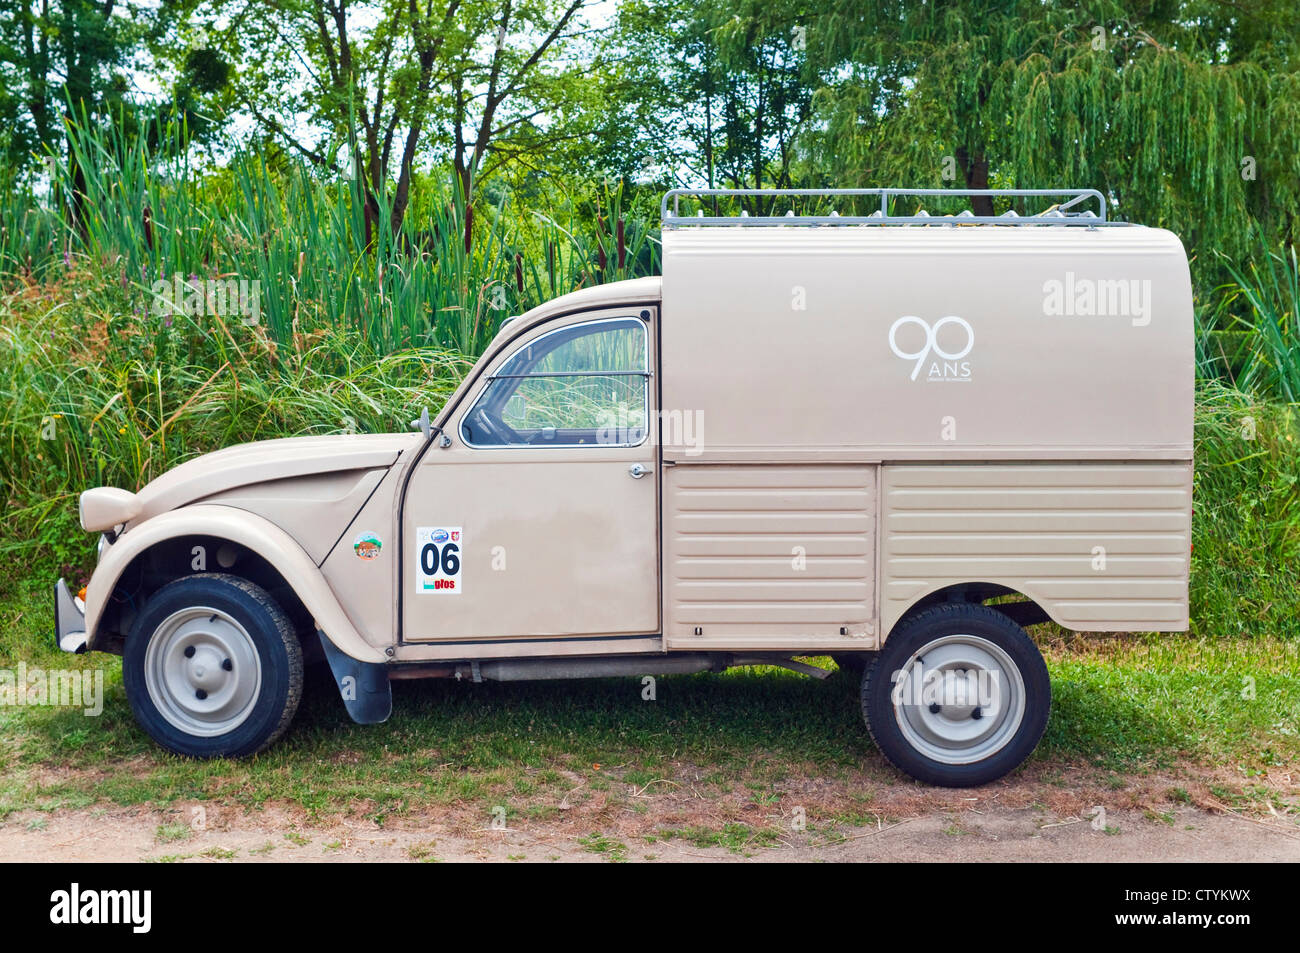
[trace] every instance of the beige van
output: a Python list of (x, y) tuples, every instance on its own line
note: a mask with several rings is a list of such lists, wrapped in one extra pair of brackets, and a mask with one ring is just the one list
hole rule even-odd
[[(1193, 341), (1190, 278), (1181, 242), (1165, 230), (1108, 222), (1097, 191), (976, 193), (1057, 206), (1036, 214), (944, 217), (897, 213), (934, 195), (926, 190), (668, 193), (663, 204), (663, 275), (578, 290), (507, 322), (442, 411), (407, 434), (290, 438), (233, 447), (186, 462), (137, 491), (90, 488), (79, 501), (83, 529), (104, 534), (84, 602), (57, 584), (57, 639), (64, 650), (121, 653), (126, 691), (139, 723), (164, 747), (191, 756), (244, 756), (283, 734), (300, 700), (304, 654), (324, 652), (352, 718), (367, 724), (390, 716), (392, 678), (447, 677), (477, 681), (686, 673), (768, 663), (823, 677), (800, 657), (828, 655), (861, 677), (862, 714), (879, 749), (904, 772), (933, 784), (968, 786), (999, 778), (1030, 755), (1047, 724), (1051, 689), (1045, 664), (1023, 627), (1042, 622), (1085, 631), (1178, 631), (1187, 628), (1192, 468)], [(712, 210), (739, 195), (767, 203), (881, 201), (874, 214), (730, 216)]]

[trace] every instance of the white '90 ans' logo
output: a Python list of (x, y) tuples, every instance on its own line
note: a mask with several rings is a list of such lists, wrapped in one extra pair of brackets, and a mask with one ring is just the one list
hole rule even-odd
[[(942, 317), (932, 326), (920, 317), (905, 314), (892, 324), (889, 333), (889, 345), (894, 354), (900, 358), (916, 361), (909, 379), (915, 380), (930, 354), (946, 362), (959, 362), (971, 352), (974, 342), (973, 328), (964, 318), (949, 315)], [(939, 345), (938, 338), (940, 329), (949, 323), (957, 325), (965, 331), (965, 344), (959, 351), (947, 352)], [(919, 325), (924, 335), (921, 349), (912, 352), (906, 352), (900, 349), (897, 342), (897, 335), (900, 328), (909, 324)], [(954, 376), (969, 377), (969, 367), (963, 370), (953, 367), (952, 371)], [(931, 372), (933, 377), (949, 377), (946, 369)]]

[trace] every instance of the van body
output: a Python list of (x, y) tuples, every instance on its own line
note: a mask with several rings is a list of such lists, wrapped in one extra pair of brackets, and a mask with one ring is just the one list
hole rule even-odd
[[(56, 585), (58, 640), (67, 651), (119, 651), (132, 708), (148, 732), (169, 749), (197, 756), (250, 754), (279, 737), (297, 708), (303, 657), (320, 645), (354, 719), (372, 723), (389, 717), (392, 678), (523, 679), (673, 673), (772, 663), (823, 677), (800, 657), (829, 655), (861, 681), (864, 718), (881, 751), (901, 769), (929, 783), (971, 786), (1003, 775), (1029, 756), (1045, 727), (1051, 695), (1045, 665), (1023, 627), (1047, 621), (1079, 631), (1179, 631), (1187, 629), (1192, 477), (1193, 339), (1190, 275), (1181, 242), (1162, 229), (1105, 222), (1101, 196), (1081, 191), (1048, 216), (950, 219), (888, 215), (895, 189), (875, 217), (689, 218), (664, 211), (663, 275), (581, 289), (508, 321), (435, 419), (410, 434), (292, 438), (232, 447), (180, 465), (135, 493), (104, 487), (82, 494), (82, 527), (105, 535), (84, 602)], [(1102, 216), (1071, 210), (1096, 196)]]

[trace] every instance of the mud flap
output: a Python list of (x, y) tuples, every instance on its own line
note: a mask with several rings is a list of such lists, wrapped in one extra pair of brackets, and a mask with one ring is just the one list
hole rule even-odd
[(84, 610), (77, 604), (65, 580), (60, 578), (55, 587), (55, 644), (62, 651), (80, 655), (87, 651), (87, 637)]
[(390, 716), (392, 709), (392, 693), (385, 665), (358, 661), (339, 650), (324, 633), (318, 630), (320, 641), (349, 716), (358, 724), (375, 724), (385, 722)]

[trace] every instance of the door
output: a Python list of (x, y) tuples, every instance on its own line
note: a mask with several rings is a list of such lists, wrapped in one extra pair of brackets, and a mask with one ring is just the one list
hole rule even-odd
[(679, 460), (666, 476), (663, 503), (664, 542), (665, 646), (673, 650), (786, 650), (855, 652), (879, 649), (875, 614), (877, 489), (878, 466), (853, 464), (707, 464)]
[(444, 425), (451, 444), (429, 447), (409, 481), (402, 516), (402, 637), (405, 642), (505, 641), (565, 638), (629, 638), (659, 633), (658, 538), (658, 464), (654, 420), (652, 312), (639, 309), (567, 317), (531, 330), (493, 362)]

